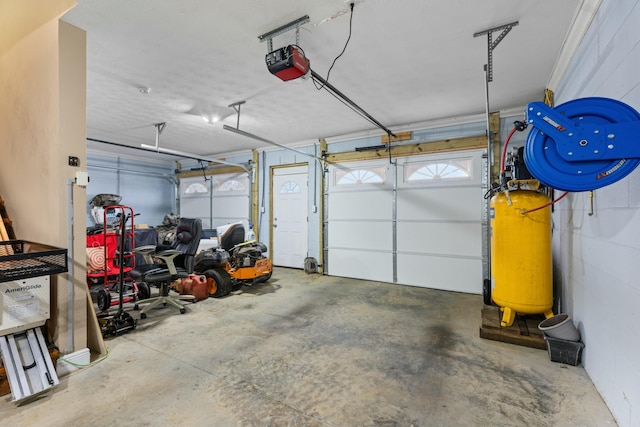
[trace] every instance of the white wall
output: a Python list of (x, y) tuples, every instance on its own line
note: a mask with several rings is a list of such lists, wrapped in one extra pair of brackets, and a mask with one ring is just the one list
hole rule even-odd
[[(2, 2), (0, 26), (3, 30), (3, 39), (0, 45), (0, 130), (0, 194), (4, 199), (18, 239), (33, 241), (67, 249), (74, 259), (69, 264), (69, 274), (52, 276), (52, 307), (48, 333), (64, 354), (87, 347), (87, 335), (84, 222), (83, 214), (86, 197), (85, 189), (74, 185), (71, 190), (73, 201), (73, 242), (69, 242), (70, 231), (67, 226), (69, 181), (84, 167), (86, 155), (85, 85), (86, 61), (86, 37), (85, 32), (65, 23), (58, 23), (58, 18), (76, 3), (69, 0), (48, 1), (43, 0), (26, 2)], [(81, 168), (68, 166), (68, 159), (71, 155), (79, 157)], [(69, 302), (73, 307), (73, 329), (69, 328)], [(73, 299), (68, 298), (69, 288), (73, 288)]]
[[(621, 427), (640, 426), (640, 331), (637, 327), (640, 316), (640, 170), (637, 169), (627, 178), (595, 192), (593, 216), (589, 216), (589, 193), (574, 193), (558, 205), (554, 214), (554, 254), (556, 274), (562, 289), (560, 296), (561, 309), (572, 316), (586, 345), (583, 356), (583, 365)], [(614, 98), (640, 110), (640, 2), (636, 0), (604, 0), (593, 22), (563, 79), (556, 90), (556, 104), (576, 98), (595, 96)], [(637, 145), (639, 140), (626, 142)]]
[(176, 192), (175, 163), (168, 161), (144, 161), (139, 159), (93, 153), (89, 153), (87, 157), (87, 169), (90, 179), (86, 192), (87, 196), (86, 214), (87, 218), (87, 226), (92, 226), (96, 223), (91, 215), (91, 199), (98, 194), (116, 194), (122, 197), (120, 204), (131, 207), (136, 215), (135, 224), (146, 224), (150, 226), (161, 225), (165, 215), (176, 212)]

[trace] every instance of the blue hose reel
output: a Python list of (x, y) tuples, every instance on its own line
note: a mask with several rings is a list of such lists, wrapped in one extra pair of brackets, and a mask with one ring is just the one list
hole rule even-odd
[(640, 144), (636, 145), (640, 139), (640, 114), (633, 108), (619, 101), (607, 98), (590, 97), (573, 100), (552, 108), (541, 102), (528, 103), (526, 114), (527, 123), (533, 127), (527, 136), (524, 155), (526, 165), (532, 175), (545, 185), (562, 191), (589, 191), (612, 184), (630, 174), (640, 164)]

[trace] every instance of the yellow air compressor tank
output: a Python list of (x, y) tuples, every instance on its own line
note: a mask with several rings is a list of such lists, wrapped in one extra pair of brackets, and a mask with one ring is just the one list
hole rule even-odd
[(493, 196), (490, 203), (491, 249), (491, 300), (501, 308), (502, 314), (501, 327), (512, 326), (516, 314), (543, 314), (548, 318), (553, 316), (552, 308), (553, 302), (551, 229), (551, 210), (550, 206), (532, 212), (524, 213), (549, 203), (549, 199), (546, 195), (530, 190), (509, 191), (509, 196), (499, 193)]

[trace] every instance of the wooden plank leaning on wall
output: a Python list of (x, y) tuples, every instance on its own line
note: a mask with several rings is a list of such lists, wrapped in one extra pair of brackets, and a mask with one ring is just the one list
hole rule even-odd
[[(16, 238), (12, 225), (12, 223), (8, 215), (5, 205), (5, 202), (0, 195), (0, 241), (4, 242), (10, 240), (15, 240)], [(14, 254), (13, 249), (10, 245), (0, 245), (0, 256), (12, 255)]]

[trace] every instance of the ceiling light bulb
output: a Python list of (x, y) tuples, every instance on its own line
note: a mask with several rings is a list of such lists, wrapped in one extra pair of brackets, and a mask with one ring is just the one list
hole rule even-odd
[(209, 114), (204, 114), (201, 116), (204, 121), (210, 124), (212, 124), (219, 121), (219, 117), (215, 115)]

